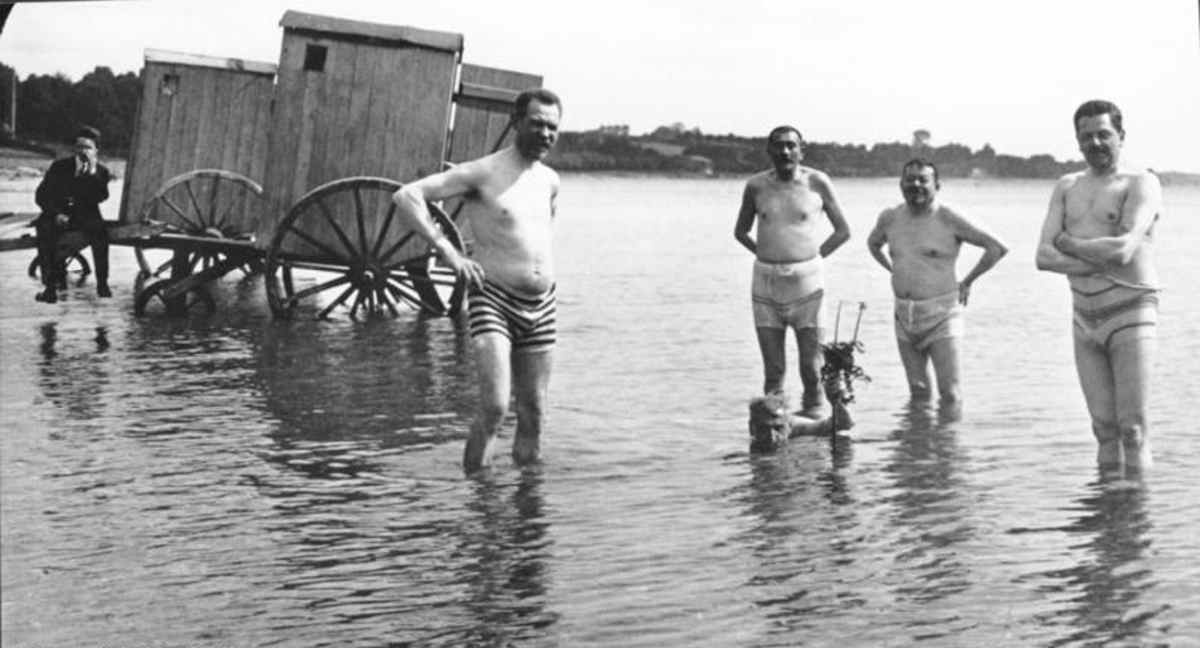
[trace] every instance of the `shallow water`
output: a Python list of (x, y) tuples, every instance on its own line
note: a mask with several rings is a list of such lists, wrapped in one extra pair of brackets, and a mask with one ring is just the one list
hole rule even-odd
[[(1151, 424), (1157, 465), (1142, 481), (1099, 484), (1087, 418), (1071, 362), (1066, 280), (1033, 270), (1032, 257), (1050, 183), (949, 181), (943, 196), (989, 225), (1013, 250), (973, 291), (964, 350), (966, 407), (959, 421), (910, 405), (891, 337), (887, 276), (865, 252), (864, 238), (880, 209), (900, 199), (891, 180), (837, 181), (856, 238), (830, 260), (830, 295), (867, 305), (860, 331), (870, 383), (859, 385), (854, 435), (847, 444), (800, 438), (775, 456), (748, 456), (744, 408), (761, 381), (748, 300), (750, 258), (731, 238), (741, 181), (565, 175), (558, 221), (560, 336), (542, 466), (521, 471), (510, 465), (505, 437), (496, 470), (482, 479), (463, 479), (458, 465), (474, 402), (475, 378), (465, 331), (446, 319), (272, 322), (260, 280), (233, 275), (219, 287), (217, 315), (180, 320), (132, 316), (133, 253), (114, 248), (114, 300), (96, 300), (90, 281), (53, 307), (32, 302), (37, 287), (24, 273), (32, 251), (0, 253), (0, 448), (2, 636), (4, 646), (605, 646), (1200, 645), (1197, 442), (1188, 404), (1200, 400), (1200, 307), (1192, 285), (1200, 190), (1170, 187), (1160, 234), (1160, 268), (1166, 281)], [(22, 192), (9, 190), (0, 200), (18, 203)], [(851, 331), (848, 304), (840, 335)]]

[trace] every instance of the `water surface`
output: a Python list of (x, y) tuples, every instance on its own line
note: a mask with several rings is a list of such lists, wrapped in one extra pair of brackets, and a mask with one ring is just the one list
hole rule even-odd
[[(966, 406), (959, 420), (910, 404), (891, 334), (888, 276), (866, 253), (864, 239), (880, 209), (901, 199), (892, 180), (836, 181), (855, 238), (830, 260), (830, 296), (867, 305), (860, 331), (870, 383), (858, 386), (857, 427), (849, 444), (799, 438), (778, 456), (748, 456), (744, 408), (762, 380), (749, 307), (750, 258), (731, 237), (742, 181), (565, 175), (558, 222), (560, 337), (542, 466), (521, 471), (510, 464), (505, 437), (496, 470), (482, 479), (464, 479), (458, 467), (476, 390), (468, 337), (461, 325), (444, 319), (272, 322), (260, 280), (235, 273), (219, 286), (217, 315), (180, 320), (132, 316), (133, 253), (113, 248), (114, 300), (96, 300), (90, 280), (52, 307), (31, 300), (38, 286), (24, 275), (32, 251), (0, 253), (0, 465), (3, 643), (7, 646), (797, 646), (1085, 646), (1200, 645), (1197, 442), (1189, 405), (1200, 400), (1200, 307), (1192, 285), (1200, 190), (1170, 187), (1160, 233), (1160, 268), (1166, 281), (1151, 424), (1158, 466), (1140, 482), (1099, 484), (1088, 421), (1071, 362), (1068, 290), (1064, 278), (1034, 271), (1033, 253), (1050, 183), (948, 181), (943, 196), (983, 222), (1013, 250), (973, 291), (964, 350)], [(10, 190), (4, 204), (28, 199), (29, 188)]]

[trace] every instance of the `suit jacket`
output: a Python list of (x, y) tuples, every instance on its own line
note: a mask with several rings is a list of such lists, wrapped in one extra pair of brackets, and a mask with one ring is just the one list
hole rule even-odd
[(102, 219), (98, 205), (109, 197), (108, 184), (113, 178), (105, 165), (97, 162), (95, 174), (76, 176), (76, 156), (71, 156), (54, 161), (46, 172), (35, 193), (35, 201), (42, 211), (43, 217), (52, 217), (57, 214), (68, 214), (73, 224)]

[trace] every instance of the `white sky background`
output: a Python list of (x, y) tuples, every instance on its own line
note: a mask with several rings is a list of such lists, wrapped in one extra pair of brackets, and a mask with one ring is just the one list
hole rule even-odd
[(1128, 160), (1157, 169), (1200, 172), (1200, 23), (1197, 0), (1154, 0), (1139, 3), (1114, 0), (788, 0), (661, 0), (562, 0), (200, 0), (17, 3), (0, 38), (0, 61), (15, 68), (20, 76), (61, 72), (75, 81), (98, 64), (120, 72), (140, 70), (144, 48), (276, 62), (282, 37), (278, 22), (285, 9), (462, 33), (468, 62), (540, 74), (565, 99), (564, 130), (585, 130), (604, 124), (628, 124), (635, 134), (677, 121), (713, 134), (762, 135), (777, 123), (794, 123), (809, 140), (861, 144), (910, 140), (913, 129), (930, 129), (935, 146), (954, 141), (976, 149), (989, 142), (998, 152), (1019, 155), (1047, 153), (1060, 160), (1079, 159), (1069, 118), (1080, 101), (1098, 97), (1115, 101), (1125, 112)]

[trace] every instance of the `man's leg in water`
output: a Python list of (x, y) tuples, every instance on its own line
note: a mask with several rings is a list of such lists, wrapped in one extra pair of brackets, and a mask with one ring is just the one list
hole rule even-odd
[(782, 393), (784, 376), (786, 369), (785, 342), (785, 328), (756, 327), (757, 337), (763, 361), (764, 385), (763, 394)]
[(544, 412), (553, 361), (553, 353), (550, 347), (537, 351), (515, 353), (512, 358), (513, 376), (517, 417), (517, 427), (512, 449), (513, 458), (517, 464), (527, 464), (538, 460), (540, 453), (540, 436), (543, 428)]
[(1074, 334), (1074, 353), (1077, 372), (1091, 421), (1093, 432), (1098, 444), (1097, 460), (1102, 472), (1114, 470), (1121, 472), (1124, 461), (1123, 452), (1117, 429), (1116, 412), (1116, 399), (1113, 374), (1107, 354), (1093, 342), (1081, 338), (1077, 330)]
[(960, 372), (958, 338), (954, 337), (948, 337), (935, 340), (929, 347), (929, 355), (932, 361), (941, 403), (950, 405), (961, 401)]
[(795, 333), (798, 350), (800, 376), (803, 387), (802, 408), (805, 415), (815, 418), (820, 415), (824, 400), (820, 377), (820, 371), (823, 364), (823, 355), (821, 349), (822, 329), (814, 327), (797, 328)]
[(472, 472), (491, 464), (494, 444), (508, 407), (511, 391), (510, 362), (511, 344), (509, 339), (500, 333), (486, 332), (473, 338), (480, 388), (480, 399), (477, 417), (473, 424), (464, 450), (463, 465), (466, 472)]
[(1125, 463), (1129, 467), (1135, 469), (1152, 467), (1152, 458), (1148, 436), (1148, 406), (1153, 359), (1157, 346), (1157, 340), (1151, 336), (1138, 336), (1146, 330), (1139, 327), (1117, 332), (1113, 335), (1109, 345), (1109, 355), (1115, 389), (1115, 409), (1116, 431), (1122, 443)]
[(915, 348), (911, 343), (897, 339), (898, 350), (905, 370), (907, 380), (910, 390), (910, 394), (913, 399), (924, 400), (929, 398), (931, 394), (929, 373), (928, 369), (929, 361), (929, 356), (924, 352)]

